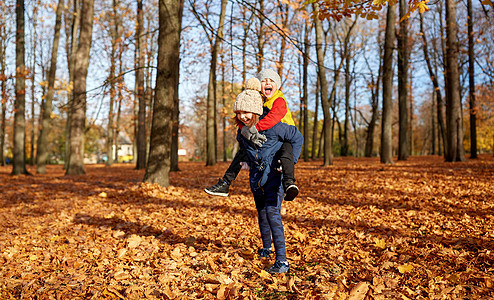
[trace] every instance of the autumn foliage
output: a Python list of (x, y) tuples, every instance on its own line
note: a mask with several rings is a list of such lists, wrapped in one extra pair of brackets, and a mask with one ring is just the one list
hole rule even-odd
[(415, 157), (389, 165), (380, 164), (378, 158), (335, 158), (333, 166), (322, 168), (321, 161), (299, 163), (296, 169), (301, 196), (292, 202), (284, 203), (282, 213), (285, 225), (290, 272), (285, 275), (271, 276), (265, 270), (274, 260), (258, 260), (256, 252), (261, 245), (253, 199), (248, 188), (246, 172), (241, 172), (228, 198), (209, 196), (202, 189), (215, 183), (227, 167), (227, 163), (205, 168), (203, 163), (180, 163), (181, 172), (171, 173), (171, 188), (142, 183), (143, 171), (134, 170), (134, 165), (88, 165), (84, 176), (65, 176), (61, 166), (48, 166), (46, 175), (10, 176), (11, 167), (0, 167), (0, 299), (246, 299), (486, 299), (494, 296), (494, 159), (491, 155), (461, 163), (446, 163), (439, 156)]

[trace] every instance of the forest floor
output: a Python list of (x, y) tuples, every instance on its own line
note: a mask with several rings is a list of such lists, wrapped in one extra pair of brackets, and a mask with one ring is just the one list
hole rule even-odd
[(282, 209), (290, 270), (287, 274), (272, 276), (265, 271), (274, 260), (258, 260), (256, 252), (261, 245), (256, 212), (248, 184), (248, 173), (243, 170), (232, 187), (229, 197), (215, 197), (202, 192), (205, 187), (215, 184), (229, 165), (223, 162), (211, 167), (195, 162), (180, 163), (180, 172), (171, 173), (171, 188), (142, 183), (144, 172), (129, 164), (118, 164), (111, 167), (87, 164), (85, 176), (65, 176), (61, 166), (48, 166), (47, 175), (35, 174), (35, 167), (28, 167), (33, 176), (10, 176), (11, 166), (0, 167), (0, 299), (334, 299), (492, 299), (494, 295), (494, 156), (488, 155), (467, 162), (445, 163), (440, 156), (415, 157), (389, 165), (380, 164), (378, 158), (335, 158), (333, 166), (322, 167), (322, 161), (300, 162), (296, 167), (300, 196), (293, 201), (283, 203)]

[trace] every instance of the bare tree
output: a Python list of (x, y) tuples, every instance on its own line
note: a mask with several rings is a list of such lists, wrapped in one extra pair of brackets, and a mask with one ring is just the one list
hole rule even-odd
[(396, 5), (394, 4), (388, 6), (386, 23), (384, 55), (383, 68), (383, 92), (382, 126), (380, 157), (382, 163), (389, 164), (393, 163), (392, 156), (392, 100), (393, 78), (393, 52), (395, 37), (395, 27)]
[(475, 94), (475, 74), (474, 39), (473, 19), (472, 10), (472, 0), (467, 0), (467, 9), (468, 15), (467, 19), (468, 27), (468, 59), (469, 67), (468, 65), (469, 81), (469, 93), (470, 127), (470, 158), (477, 158), (477, 139), (476, 116), (477, 112)]
[[(5, 24), (6, 20), (5, 13), (0, 14), (0, 15), (0, 100), (1, 104), (0, 121), (0, 165), (4, 166), (5, 164), (4, 150), (5, 146), (6, 114), (7, 106), (6, 81), (6, 59), (7, 37), (7, 32)], [(3, 12), (6, 12), (5, 3), (0, 3), (0, 8)]]
[(404, 18), (408, 8), (406, 4), (405, 0), (399, 0), (399, 12), (400, 22), (398, 38), (398, 90), (399, 120), (399, 130), (398, 153), (398, 160), (407, 160), (409, 155), (410, 148), (409, 141), (409, 130), (408, 91), (408, 18)]
[(25, 126), (25, 79), (27, 71), (25, 67), (25, 39), (24, 0), (17, 0), (16, 3), (16, 76), (15, 91), (16, 97), (14, 105), (14, 138), (13, 142), (14, 146), (13, 151), (13, 166), (12, 175), (27, 174), (25, 158), (26, 158), (25, 151)]
[(175, 99), (178, 99), (180, 47), (181, 24), (183, 8), (183, 0), (178, 1), (174, 0), (161, 0), (159, 3), (159, 25), (158, 48), (158, 62), (156, 80), (156, 89), (153, 107), (153, 115), (151, 133), (149, 157), (144, 178), (145, 182), (157, 183), (162, 186), (169, 187), (169, 179), (172, 136), (172, 113)]
[[(323, 110), (324, 120), (324, 156), (324, 161), (323, 166), (333, 165), (332, 140), (332, 118), (330, 112), (330, 108), (332, 104), (330, 99), (328, 95), (328, 85), (326, 77), (326, 72), (324, 64), (324, 57), (322, 49), (322, 35), (322, 23), (317, 16), (315, 19), (316, 41), (316, 49), (318, 65), (318, 76), (321, 87), (321, 101)], [(316, 15), (319, 13), (319, 3), (313, 3), (313, 8)]]
[(143, 23), (143, 9), (142, 0), (137, 0), (137, 13), (136, 46), (136, 94), (138, 101), (138, 111), (137, 142), (137, 158), (136, 169), (144, 169), (146, 164), (146, 101), (144, 93), (144, 46)]
[(460, 80), (458, 58), (457, 24), (456, 15), (456, 2), (452, 0), (446, 0), (446, 87), (447, 91), (446, 112), (446, 131), (447, 135), (446, 162), (465, 161), (464, 151), (462, 122), (460, 90), (459, 89)]
[(207, 141), (206, 144), (207, 150), (206, 165), (208, 166), (215, 165), (217, 161), (216, 140), (217, 136), (216, 107), (217, 100), (216, 91), (217, 79), (216, 72), (218, 55), (223, 36), (223, 30), (226, 11), (227, 0), (222, 0), (218, 30), (212, 46), (211, 61), (208, 86), (207, 107), (207, 114), (206, 137)]
[(37, 151), (37, 173), (42, 174), (46, 174), (46, 164), (48, 156), (47, 146), (47, 142), (51, 129), (52, 121), (51, 123), (52, 103), (54, 92), (54, 84), (56, 75), (58, 51), (59, 43), (60, 39), (61, 19), (64, 6), (64, 0), (59, 0), (57, 7), (54, 35), (50, 63), (50, 68), (48, 72), (48, 83), (47, 92), (42, 103), (41, 114), (41, 127), (38, 140)]
[(80, 175), (85, 173), (84, 168), (84, 141), (86, 109), (86, 84), (92, 36), (94, 7), (94, 0), (83, 0), (81, 12), (81, 25), (77, 49), (75, 55), (73, 100), (70, 106), (71, 113), (69, 151), (70, 152), (66, 175)]
[(423, 18), (422, 14), (420, 14), (420, 30), (422, 38), (423, 43), (422, 47), (424, 55), (424, 58), (426, 62), (429, 75), (432, 81), (435, 94), (436, 108), (437, 119), (439, 134), (439, 140), (446, 141), (446, 136), (444, 120), (443, 115), (443, 100), (437, 77), (437, 72), (434, 71), (429, 53), (428, 42), (425, 32)]

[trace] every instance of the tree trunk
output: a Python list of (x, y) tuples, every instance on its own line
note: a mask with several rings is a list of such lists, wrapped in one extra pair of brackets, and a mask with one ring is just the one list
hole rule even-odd
[(15, 91), (16, 97), (14, 105), (14, 126), (13, 149), (13, 166), (12, 175), (27, 174), (25, 159), (25, 79), (27, 71), (25, 67), (25, 39), (24, 0), (17, 0), (16, 5), (16, 68), (16, 72)]
[[(382, 74), (383, 60), (383, 54), (382, 47), (380, 47), (379, 56), (379, 67), (377, 77), (376, 79), (372, 78), (371, 85), (372, 83), (371, 94), (371, 118), (368, 125), (366, 135), (366, 139), (364, 157), (372, 157), (374, 149), (374, 134), (378, 118), (379, 113), (378, 109), (379, 105), (379, 94)], [(378, 34), (378, 44), (381, 45), (380, 41), (381, 33), (380, 31)], [(372, 71), (371, 72), (371, 76), (373, 76)], [(372, 69), (369, 67), (370, 71)]]
[(344, 55), (343, 57), (345, 61), (345, 115), (343, 133), (342, 138), (342, 142), (340, 152), (341, 156), (347, 156), (349, 153), (349, 123), (350, 115), (349, 117), (350, 111), (350, 91), (351, 87), (350, 68), (350, 59), (349, 46), (347, 42), (345, 42), (344, 47)]
[[(80, 30), (81, 14), (81, 4), (80, 0), (73, 0), (73, 6), (74, 10), (71, 15), (72, 15), (72, 23), (70, 44), (70, 48), (68, 52), (68, 58), (69, 74), (70, 82), (74, 87), (76, 53), (78, 45), (78, 41), (77, 37)], [(68, 95), (67, 108), (68, 106), (67, 115), (67, 119), (65, 131), (65, 139), (66, 137), (65, 146), (65, 162), (64, 167), (67, 171), (70, 158), (70, 126), (72, 118), (72, 114), (71, 110), (72, 104), (74, 97), (74, 91), (72, 90)]]
[[(7, 102), (6, 95), (6, 78), (5, 74), (6, 64), (6, 30), (5, 26), (0, 26), (0, 98), (1, 105), (0, 122), (0, 165), (3, 166), (5, 165), (5, 159), (4, 155), (5, 143), (6, 117), (6, 112), (7, 108), (6, 106)], [(5, 14), (0, 14), (0, 20), (2, 23), (5, 22)]]
[(110, 94), (109, 101), (108, 121), (107, 128), (107, 135), (106, 148), (107, 158), (106, 165), (111, 166), (114, 162), (115, 159), (118, 160), (118, 156), (114, 156), (114, 150), (115, 138), (119, 138), (114, 135), (115, 130), (114, 117), (114, 107), (116, 99), (116, 66), (117, 52), (118, 26), (118, 17), (117, 5), (116, 0), (112, 0), (112, 8), (113, 14), (111, 18), (110, 30), (111, 44), (110, 67), (110, 73), (108, 79), (110, 85), (109, 94)]
[(309, 34), (310, 26), (307, 18), (305, 23), (304, 38), (304, 51), (302, 52), (303, 58), (303, 77), (302, 81), (303, 87), (303, 96), (302, 100), (303, 112), (303, 133), (304, 137), (303, 153), (304, 161), (308, 161), (309, 157), (309, 133), (308, 110), (308, 70), (310, 49), (309, 42)]
[[(264, 54), (263, 49), (264, 51), (264, 45), (266, 40), (265, 36), (264, 23), (264, 16), (263, 14), (259, 14), (259, 25), (257, 37), (258, 46), (257, 61), (258, 62), (257, 67), (257, 73), (259, 73), (263, 68)], [(264, 0), (259, 0), (259, 12), (264, 12)]]
[(456, 3), (452, 0), (446, 0), (446, 79), (447, 94), (446, 109), (446, 128), (447, 138), (446, 161), (450, 162), (459, 161), (464, 161), (463, 133), (462, 126), (461, 106), (459, 86), (460, 80), (459, 76), (458, 53), (457, 34)]
[(32, 57), (31, 78), (31, 112), (32, 115), (31, 120), (31, 126), (30, 130), (31, 134), (30, 156), (29, 163), (32, 167), (35, 163), (35, 110), (36, 88), (35, 90), (36, 82), (35, 83), (36, 75), (36, 65), (37, 59), (36, 55), (37, 41), (38, 36), (37, 31), (38, 24), (37, 23), (38, 8), (36, 5), (33, 9), (32, 22), (33, 27), (32, 38), (32, 54), (31, 52)]
[(51, 125), (52, 103), (54, 92), (54, 85), (56, 74), (58, 51), (60, 38), (61, 20), (62, 12), (64, 8), (64, 0), (59, 0), (56, 12), (56, 18), (53, 43), (50, 64), (50, 68), (48, 72), (48, 86), (47, 93), (44, 98), (43, 104), (41, 110), (41, 126), (38, 140), (37, 153), (37, 173), (42, 174), (46, 174), (46, 165), (48, 157), (48, 152), (47, 147), (48, 141), (48, 137), (51, 131)]
[[(400, 22), (398, 38), (398, 86), (399, 120), (399, 130), (398, 153), (398, 160), (407, 160), (409, 155), (410, 148), (409, 141), (409, 130), (408, 94), (408, 19), (405, 19)], [(405, 15), (408, 8), (404, 0), (399, 0), (399, 15), (401, 20)]]
[(149, 156), (144, 178), (145, 182), (157, 183), (162, 186), (169, 187), (169, 177), (172, 136), (172, 118), (174, 102), (178, 97), (180, 50), (181, 23), (183, 8), (183, 0), (178, 1), (174, 0), (161, 0), (159, 3), (159, 25), (158, 48), (158, 62), (156, 78), (156, 88), (153, 106), (153, 115), (151, 132)]
[(477, 140), (476, 119), (477, 107), (476, 109), (475, 80), (475, 72), (474, 41), (474, 36), (472, 8), (472, 0), (467, 0), (468, 22), (468, 48), (469, 66), (468, 70), (469, 76), (469, 93), (470, 127), (470, 158), (477, 158)]
[(380, 158), (382, 163), (389, 164), (393, 163), (392, 156), (392, 101), (393, 79), (393, 52), (395, 36), (395, 25), (396, 5), (388, 5), (385, 38), (384, 56), (383, 65), (383, 100), (382, 119), (381, 148), (380, 150), (381, 154)]
[[(288, 24), (289, 16), (289, 12), (290, 6), (280, 1), (278, 4), (279, 14), (280, 20), (277, 22), (283, 31), (288, 30), (287, 26)], [(285, 35), (281, 34), (283, 35), (280, 35), (280, 40), (279, 61), (276, 63), (277, 67), (277, 71), (280, 77), (283, 78), (284, 64), (284, 58), (286, 50), (286, 46), (287, 42)]]
[(137, 156), (136, 169), (144, 169), (146, 166), (146, 151), (147, 147), (146, 136), (146, 104), (144, 92), (144, 46), (143, 23), (143, 8), (142, 0), (137, 0), (137, 19), (136, 42), (137, 42), (136, 53), (137, 62), (136, 67), (136, 79), (138, 110), (137, 144)]
[[(323, 110), (324, 120), (324, 126), (326, 130), (324, 132), (324, 161), (323, 166), (333, 165), (333, 155), (331, 147), (332, 145), (331, 140), (332, 142), (332, 118), (330, 112), (331, 100), (328, 96), (328, 86), (324, 64), (324, 57), (322, 49), (323, 36), (322, 29), (322, 21), (317, 17), (315, 18), (316, 40), (316, 48), (318, 67), (318, 76), (321, 87), (321, 101)], [(314, 11), (316, 15), (319, 13), (319, 5), (316, 1), (313, 5)]]
[(223, 152), (222, 150), (223, 158), (223, 162), (227, 162), (227, 139), (226, 118), (226, 114), (225, 116), (226, 110), (225, 111), (226, 105), (226, 80), (225, 75), (226, 71), (225, 70), (226, 63), (223, 53), (221, 56), (222, 60), (221, 67), (222, 72), (221, 99), (222, 109), (223, 109), (220, 114), (222, 133), (222, 138)]
[[(420, 30), (423, 42), (423, 47), (424, 56), (427, 66), (430, 77), (432, 81), (435, 93), (436, 107), (437, 119), (439, 134), (439, 140), (446, 141), (445, 127), (443, 115), (443, 102), (438, 80), (436, 75), (437, 73), (432, 66), (431, 60), (428, 49), (428, 43), (427, 38), (425, 34), (423, 18), (422, 14), (419, 14), (420, 18)], [(440, 148), (440, 143), (438, 143), (438, 144)]]
[(216, 75), (217, 59), (223, 35), (223, 31), (227, 0), (222, 0), (218, 31), (213, 45), (209, 78), (207, 102), (207, 124), (206, 128), (207, 148), (207, 152), (206, 165), (209, 166), (215, 165), (217, 161), (217, 151), (216, 147), (217, 141), (216, 142), (217, 132), (216, 109), (217, 98), (216, 95), (216, 89), (217, 79)]
[[(178, 93), (176, 93), (174, 98), (174, 102), (172, 116), (172, 134), (171, 155), (171, 159), (170, 170), (174, 172), (180, 171), (178, 166), (178, 162), (179, 156), (178, 158), (179, 138), (179, 113), (180, 115)], [(179, 79), (179, 68), (177, 71), (177, 82)]]
[(73, 101), (71, 107), (70, 140), (69, 144), (70, 154), (66, 175), (80, 175), (85, 173), (84, 168), (84, 137), (85, 125), (86, 103), (86, 84), (89, 61), (90, 47), (91, 49), (93, 20), (94, 4), (94, 0), (84, 0), (82, 3), (81, 18), (81, 26), (77, 50), (75, 54)]
[(313, 125), (312, 146), (311, 156), (312, 160), (318, 159), (317, 158), (316, 153), (318, 137), (318, 122), (319, 104), (320, 90), (319, 77), (317, 77), (316, 79), (316, 83), (315, 104), (315, 108)]

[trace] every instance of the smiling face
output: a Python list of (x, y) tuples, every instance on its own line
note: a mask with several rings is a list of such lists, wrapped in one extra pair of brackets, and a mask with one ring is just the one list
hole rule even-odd
[(261, 92), (265, 97), (269, 98), (274, 95), (274, 94), (278, 88), (276, 85), (276, 83), (272, 80), (268, 78), (266, 78), (261, 81)]
[(253, 122), (254, 115), (252, 112), (238, 111), (237, 113), (236, 111), (237, 119), (240, 121), (245, 125), (247, 126), (251, 126), (252, 120)]

